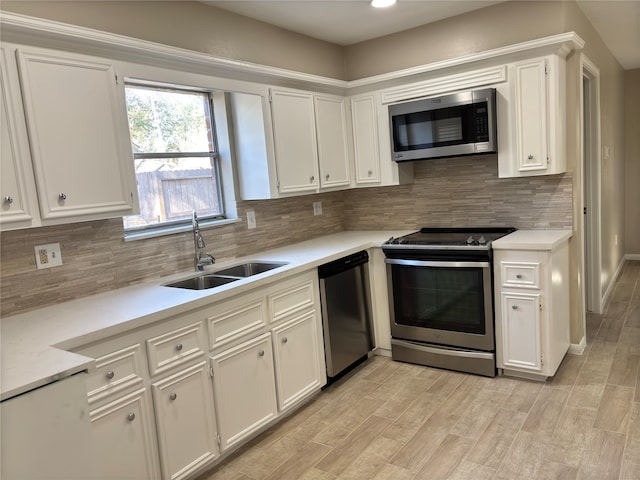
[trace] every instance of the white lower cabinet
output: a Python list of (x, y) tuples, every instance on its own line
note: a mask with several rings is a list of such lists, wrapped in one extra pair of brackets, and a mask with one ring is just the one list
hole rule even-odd
[(572, 233), (565, 231), (527, 231), (521, 230), (493, 242), (494, 260), (497, 367), (505, 373), (542, 380), (555, 374), (570, 345), (569, 318), (569, 268), (568, 239)]
[(218, 454), (216, 437), (217, 433), (211, 389), (211, 382), (207, 364), (203, 361), (167, 377), (152, 384), (160, 458), (162, 466), (162, 478), (166, 480), (174, 480), (186, 478), (192, 473), (216, 458)]
[(505, 368), (512, 367), (530, 370), (539, 374), (542, 370), (541, 339), (541, 302), (539, 294), (528, 294), (509, 292), (502, 292), (502, 348), (503, 352), (501, 366)]
[(271, 334), (267, 333), (241, 344), (211, 358), (213, 371), (214, 389), (221, 440), (221, 447), (223, 451), (239, 442), (276, 417), (277, 413)]
[(90, 412), (93, 451), (92, 463), (101, 480), (119, 480), (123, 479), (152, 480), (159, 478), (159, 473), (156, 453), (152, 411), (147, 396), (146, 389), (143, 388), (108, 403)]
[(276, 373), (276, 381), (278, 397), (278, 407), (280, 411), (285, 410), (310, 393), (318, 389), (323, 385), (319, 362), (318, 339), (316, 324), (315, 311), (311, 310), (288, 322), (273, 329), (273, 338)]

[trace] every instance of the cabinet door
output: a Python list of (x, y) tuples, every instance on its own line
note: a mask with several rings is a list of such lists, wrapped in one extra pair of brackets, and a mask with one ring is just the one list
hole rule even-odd
[(223, 451), (239, 442), (274, 418), (277, 412), (271, 339), (271, 335), (267, 333), (211, 358), (214, 375), (214, 389), (221, 439), (221, 447)]
[(93, 456), (92, 461), (98, 478), (106, 480), (113, 479), (120, 479), (153, 480), (159, 477), (159, 471), (151, 410), (145, 393), (145, 389), (141, 389), (94, 410), (90, 413), (92, 433)]
[(201, 362), (152, 385), (163, 479), (170, 480), (186, 478), (198, 469), (216, 458), (218, 453), (216, 442), (216, 427), (210, 377), (206, 362)]
[(517, 169), (522, 172), (541, 170), (546, 170), (548, 163), (548, 146), (547, 142), (548, 114), (548, 105), (546, 69), (546, 59), (537, 59), (532, 61), (522, 62), (515, 65), (515, 97), (516, 159)]
[(40, 49), (17, 51), (25, 110), (42, 219), (51, 223), (62, 223), (72, 218), (76, 220), (114, 217), (133, 213), (135, 201), (135, 178), (125, 110), (123, 85), (118, 85), (113, 66), (105, 60)]
[(319, 186), (318, 175), (318, 161), (313, 100), (313, 93), (286, 89), (271, 89), (271, 101), (277, 173), (280, 193), (284, 193), (316, 190)]
[(15, 62), (11, 56), (11, 52), (4, 48), (0, 48), (0, 128), (1, 132), (0, 143), (0, 226), (4, 230), (34, 226), (33, 202), (35, 195), (35, 188), (28, 188), (33, 186), (33, 174), (30, 167), (30, 157), (25, 123), (17, 80), (17, 74)]
[(508, 368), (513, 367), (518, 369), (538, 372), (542, 371), (541, 342), (541, 327), (540, 294), (528, 294), (503, 292), (501, 301), (502, 317), (501, 339), (502, 345), (502, 365), (498, 365), (499, 368)]
[(374, 93), (351, 98), (351, 103), (353, 132), (355, 176), (356, 183), (366, 184), (367, 183), (377, 183), (381, 181), (380, 168), (379, 141), (377, 124), (376, 103)]
[(348, 186), (350, 182), (349, 167), (349, 158), (347, 138), (347, 126), (345, 110), (345, 101), (343, 97), (316, 94), (314, 97), (317, 140), (319, 162), (320, 182), (322, 188)]
[(283, 411), (311, 392), (318, 389), (322, 386), (321, 379), (320, 365), (323, 359), (320, 358), (316, 326), (316, 315), (315, 310), (306, 313), (295, 319), (273, 329), (273, 338), (275, 355), (278, 404), (279, 409)]

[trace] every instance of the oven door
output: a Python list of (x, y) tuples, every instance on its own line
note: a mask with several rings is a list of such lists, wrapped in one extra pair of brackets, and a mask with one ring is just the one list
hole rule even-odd
[(400, 339), (486, 351), (494, 351), (494, 336), (491, 269), (489, 261), (430, 261), (386, 258), (389, 293), (392, 337)]

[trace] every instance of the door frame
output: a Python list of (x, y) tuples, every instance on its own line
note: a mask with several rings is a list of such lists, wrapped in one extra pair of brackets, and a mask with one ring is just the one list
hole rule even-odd
[(602, 313), (603, 302), (602, 297), (601, 274), (602, 265), (601, 228), (601, 122), (600, 99), (600, 69), (581, 52), (580, 59), (580, 122), (579, 141), (580, 155), (579, 168), (581, 172), (581, 179), (580, 212), (584, 212), (586, 205), (590, 206), (586, 213), (581, 216), (582, 244), (581, 272), (584, 280), (583, 297), (583, 303), (585, 310), (595, 313)]

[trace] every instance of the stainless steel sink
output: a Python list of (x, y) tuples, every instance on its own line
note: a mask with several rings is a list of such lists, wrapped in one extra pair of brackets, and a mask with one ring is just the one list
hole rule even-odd
[(224, 285), (237, 280), (259, 274), (286, 265), (286, 262), (259, 262), (257, 261), (240, 264), (217, 271), (190, 278), (164, 285), (170, 287), (197, 290), (209, 289)]
[(238, 278), (227, 277), (207, 274), (199, 276), (165, 285), (169, 287), (188, 289), (197, 290), (201, 290), (213, 288), (220, 286), (239, 280)]
[(276, 268), (281, 267), (287, 264), (283, 262), (247, 262), (249, 263), (240, 264), (213, 272), (217, 275), (244, 278), (269, 271)]

